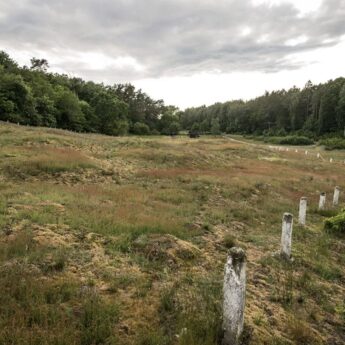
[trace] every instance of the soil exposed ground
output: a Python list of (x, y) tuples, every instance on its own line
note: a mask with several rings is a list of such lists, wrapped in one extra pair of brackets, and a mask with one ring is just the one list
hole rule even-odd
[[(245, 249), (248, 257), (244, 344), (345, 344), (345, 239), (325, 232), (323, 226), (324, 218), (337, 212), (331, 205), (333, 189), (339, 185), (342, 190), (340, 208), (345, 204), (345, 153), (338, 151), (326, 152), (316, 147), (308, 148), (308, 155), (304, 154), (304, 148), (277, 151), (266, 145), (223, 137), (202, 137), (196, 140), (185, 137), (122, 137), (118, 138), (48, 129), (25, 127), (0, 123), (0, 344), (69, 344), (93, 345), (108, 344), (164, 345), (169, 344), (198, 345), (216, 345), (221, 340), (221, 312), (223, 271), (228, 248), (236, 245)], [(283, 212), (292, 212), (295, 217), (293, 237), (293, 263), (284, 262), (272, 254), (279, 250)], [(301, 196), (308, 197), (307, 227), (297, 225), (298, 204)], [(320, 213), (317, 207), (320, 192), (327, 192), (327, 210)], [(321, 152), (322, 159), (317, 159), (316, 152)]]

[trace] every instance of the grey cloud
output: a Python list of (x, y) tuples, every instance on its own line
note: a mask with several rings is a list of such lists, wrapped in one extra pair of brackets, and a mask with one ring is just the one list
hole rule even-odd
[[(85, 52), (98, 52), (110, 57), (131, 56), (146, 68), (140, 72), (129, 66), (122, 68), (112, 67), (100, 71), (90, 69), (83, 64), (66, 58), (55, 66), (91, 79), (124, 80), (174, 75), (186, 75), (199, 72), (218, 70), (222, 72), (243, 71), (263, 71), (272, 72), (284, 69), (293, 69), (301, 67), (289, 59), (290, 54), (308, 51), (329, 45), (337, 44), (345, 33), (345, 2), (341, 0), (325, 0), (319, 10), (303, 18), (292, 5), (286, 4), (271, 6), (264, 4), (255, 7), (250, 0), (98, 0), (54, 0), (24, 0), (17, 4), (0, 4), (0, 43), (15, 50), (26, 50), (33, 48), (46, 52), (49, 57), (59, 52), (63, 59), (64, 51)], [(287, 46), (285, 42), (299, 37), (305, 35), (309, 40), (294, 46)], [(245, 26), (251, 28), (251, 32), (246, 35), (240, 35)], [(266, 41), (259, 42), (260, 38), (266, 36)]]

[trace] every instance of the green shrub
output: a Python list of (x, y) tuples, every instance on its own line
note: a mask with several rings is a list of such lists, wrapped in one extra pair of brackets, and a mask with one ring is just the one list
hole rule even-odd
[(151, 135), (155, 135), (154, 136), (162, 134), (156, 129), (154, 129), (151, 131)]
[(331, 217), (325, 220), (324, 227), (325, 230), (341, 234), (345, 234), (345, 210), (343, 209), (338, 215)]
[(146, 135), (150, 134), (150, 128), (145, 124), (140, 122), (136, 122), (133, 127), (133, 133), (139, 135)]
[(324, 145), (326, 150), (345, 149), (345, 139), (341, 138), (328, 138), (326, 139), (322, 139), (319, 143), (320, 145)]
[(280, 137), (265, 137), (264, 140), (266, 142), (275, 144), (280, 145), (310, 145), (315, 144), (313, 140), (307, 137), (303, 136), (291, 135), (292, 136)]

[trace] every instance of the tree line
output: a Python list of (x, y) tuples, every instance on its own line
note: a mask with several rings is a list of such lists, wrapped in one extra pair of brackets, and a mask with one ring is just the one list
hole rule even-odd
[(82, 132), (92, 132), (110, 135), (124, 135), (129, 133), (145, 135), (152, 134), (176, 134), (180, 128), (177, 108), (173, 106), (166, 106), (162, 100), (154, 100), (140, 90), (136, 90), (132, 84), (117, 84), (110, 86), (65, 75), (48, 72), (49, 64), (47, 60), (43, 59), (32, 58), (30, 67), (25, 66), (21, 67), (4, 51), (0, 51), (0, 120), (18, 123), (24, 125), (53, 127)]
[(313, 85), (310, 81), (301, 89), (296, 87), (286, 90), (267, 92), (262, 96), (249, 101), (237, 100), (212, 105), (186, 109), (180, 116), (180, 123), (182, 128), (201, 133), (206, 132), (217, 134), (221, 132), (273, 136), (284, 136), (288, 134), (294, 134), (315, 137), (331, 135), (343, 135), (345, 124), (345, 78), (338, 78), (323, 84)]
[(345, 124), (345, 78), (339, 78), (314, 86), (310, 81), (301, 89), (296, 87), (286, 90), (267, 92), (264, 95), (248, 101), (238, 100), (187, 109), (181, 112), (175, 106), (166, 106), (162, 100), (155, 100), (130, 84), (115, 84), (111, 86), (61, 74), (50, 73), (48, 61), (44, 59), (31, 58), (31, 67), (20, 67), (5, 51), (0, 51), (0, 120), (13, 122), (25, 125), (54, 127), (83, 132), (92, 132), (110, 135), (125, 135), (129, 133), (144, 135), (155, 134), (175, 135), (181, 128), (192, 133), (234, 133), (273, 136), (284, 136), (288, 134), (296, 134), (315, 138), (330, 135), (343, 135)]

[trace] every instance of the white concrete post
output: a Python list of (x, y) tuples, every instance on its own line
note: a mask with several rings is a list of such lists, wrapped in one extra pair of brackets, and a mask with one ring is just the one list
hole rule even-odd
[(304, 226), (306, 223), (306, 219), (307, 203), (307, 199), (306, 197), (302, 197), (300, 200), (299, 209), (299, 224)]
[(323, 210), (325, 209), (326, 201), (326, 194), (327, 193), (323, 192), (320, 194), (319, 205), (319, 210)]
[(308, 155), (308, 151), (306, 149), (305, 154), (306, 155)]
[(298, 150), (296, 148), (295, 152), (298, 153)]
[(339, 201), (340, 189), (337, 185), (334, 190), (333, 202), (333, 206), (338, 206)]
[(281, 255), (285, 258), (290, 258), (291, 256), (292, 233), (293, 227), (293, 215), (289, 213), (284, 213), (282, 222), (282, 226), (281, 247)]
[(240, 337), (243, 331), (244, 321), (245, 295), (246, 289), (246, 259), (245, 252), (240, 248), (235, 247), (230, 249), (225, 267), (225, 271), (223, 291), (223, 324), (224, 336), (222, 345), (238, 345), (239, 343)]
[(331, 159), (330, 157), (330, 163), (334, 162), (333, 161), (332, 157)]

